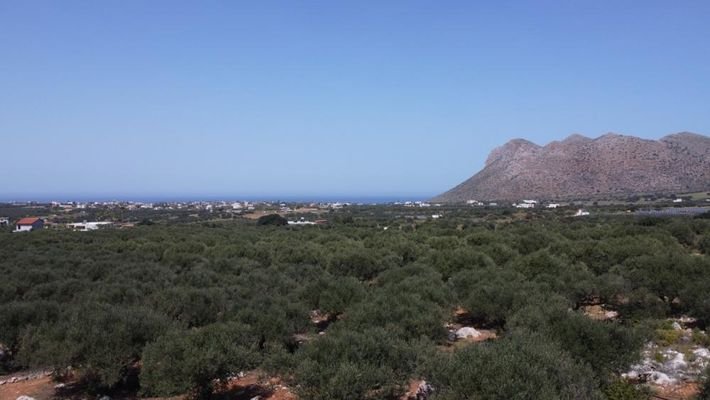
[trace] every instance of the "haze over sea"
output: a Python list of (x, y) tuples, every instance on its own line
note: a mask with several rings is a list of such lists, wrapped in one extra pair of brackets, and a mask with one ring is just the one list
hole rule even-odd
[(156, 195), (152, 196), (140, 195), (132, 196), (123, 194), (109, 195), (85, 195), (67, 194), (61, 195), (25, 194), (27, 195), (9, 196), (4, 195), (0, 196), (0, 202), (50, 202), (54, 201), (65, 202), (96, 202), (127, 201), (149, 203), (172, 202), (224, 201), (274, 202), (321, 203), (335, 203), (333, 202), (360, 204), (379, 204), (409, 201), (424, 201), (433, 195), (370, 196), (348, 195), (303, 195), (299, 196), (287, 195), (244, 196), (234, 195)]

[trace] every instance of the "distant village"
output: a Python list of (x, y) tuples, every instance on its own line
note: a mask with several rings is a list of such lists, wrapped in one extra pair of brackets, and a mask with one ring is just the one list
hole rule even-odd
[[(57, 229), (84, 232), (110, 228), (115, 229), (131, 228), (137, 225), (150, 224), (154, 219), (178, 222), (221, 220), (240, 218), (253, 220), (268, 214), (278, 214), (288, 219), (289, 226), (327, 225), (329, 213), (350, 207), (381, 206), (405, 210), (420, 210), (407, 217), (415, 219), (440, 219), (453, 207), (461, 208), (462, 204), (455, 205), (420, 201), (398, 201), (382, 204), (339, 202), (312, 202), (308, 203), (256, 201), (210, 201), (156, 202), (120, 201), (85, 202), (53, 202), (48, 203), (32, 202), (16, 202), (0, 204), (0, 228), (13, 228), (12, 232), (20, 233), (43, 229)], [(468, 199), (463, 207), (494, 209), (499, 208), (509, 208), (525, 210), (542, 209), (567, 209), (566, 216), (583, 217), (593, 214), (590, 210), (598, 202), (584, 201), (561, 202), (524, 199), (514, 202), (497, 202)], [(704, 193), (699, 197), (683, 196), (675, 197), (642, 199), (649, 204), (647, 208), (634, 210), (640, 214), (657, 215), (668, 215), (691, 214), (707, 211), (710, 205), (710, 193)], [(1, 214), (5, 211), (22, 210), (16, 217)], [(437, 211), (427, 212), (429, 208)]]
[(328, 220), (316, 218), (307, 218), (302, 215), (315, 216), (334, 210), (338, 210), (356, 204), (345, 202), (297, 203), (273, 202), (225, 201), (150, 202), (122, 201), (87, 202), (55, 202), (50, 203), (30, 202), (19, 202), (5, 203), (5, 209), (20, 209), (25, 212), (32, 212), (36, 215), (13, 218), (0, 215), (0, 227), (14, 227), (13, 232), (18, 233), (44, 229), (61, 229), (86, 232), (109, 228), (125, 229), (150, 222), (153, 218), (170, 220), (191, 221), (237, 218), (256, 219), (261, 216), (271, 214), (290, 215), (295, 218), (288, 221), (289, 225), (324, 225)]

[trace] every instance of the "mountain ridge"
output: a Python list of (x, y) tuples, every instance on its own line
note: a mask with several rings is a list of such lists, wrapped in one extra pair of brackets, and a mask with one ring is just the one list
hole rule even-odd
[(646, 139), (611, 132), (593, 139), (577, 133), (560, 140), (553, 141), (541, 146), (523, 138), (514, 139), (492, 150), (487, 159), (484, 168), (473, 176), (450, 190), (432, 199), (438, 202), (461, 202), (469, 200), (519, 200), (523, 198), (562, 199), (640, 194), (700, 191), (710, 189), (710, 138), (697, 133), (681, 132), (667, 135), (657, 140)]

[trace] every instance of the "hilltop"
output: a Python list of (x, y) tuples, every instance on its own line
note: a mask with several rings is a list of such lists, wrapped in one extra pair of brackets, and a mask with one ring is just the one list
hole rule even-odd
[(525, 139), (514, 139), (492, 151), (486, 161), (484, 168), (466, 181), (433, 199), (439, 202), (459, 202), (471, 199), (484, 200), (518, 200), (524, 198), (556, 199), (587, 198), (652, 193), (671, 193), (707, 190), (710, 186), (710, 137), (684, 132), (666, 136), (658, 140), (649, 140), (631, 136), (609, 133), (594, 139), (577, 134), (572, 135), (561, 141), (554, 141), (542, 147)]

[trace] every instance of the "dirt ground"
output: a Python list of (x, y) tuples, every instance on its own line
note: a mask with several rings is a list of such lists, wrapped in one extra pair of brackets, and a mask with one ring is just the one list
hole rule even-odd
[(696, 395), (700, 392), (699, 384), (694, 382), (688, 382), (677, 385), (667, 386), (668, 387), (652, 385), (651, 387), (653, 391), (658, 397), (654, 397), (657, 399), (680, 400), (689, 400), (694, 399)]
[[(229, 380), (225, 385), (217, 390), (214, 398), (218, 400), (249, 400), (259, 395), (261, 400), (298, 400), (297, 396), (278, 378), (265, 378), (257, 371), (251, 371), (242, 377)], [(71, 394), (64, 394), (54, 388), (57, 384), (48, 375), (36, 378), (0, 385), (0, 400), (14, 400), (23, 395), (32, 397), (37, 400), (78, 399), (85, 399), (89, 397), (79, 393)], [(175, 396), (177, 397), (144, 398), (141, 400), (186, 400), (188, 396)], [(140, 398), (133, 396), (112, 395), (112, 400), (135, 400)], [(8, 380), (14, 376), (0, 376), (0, 380)]]
[(592, 319), (601, 321), (612, 320), (617, 319), (619, 314), (616, 311), (608, 309), (602, 304), (583, 306), (582, 310), (586, 316)]
[(286, 215), (285, 213), (275, 210), (271, 211), (255, 211), (251, 213), (244, 214), (243, 213), (242, 218), (253, 220), (256, 220), (261, 217), (266, 215), (273, 214), (278, 214), (282, 216)]
[(226, 385), (224, 389), (218, 392), (216, 398), (222, 400), (249, 400), (256, 396), (260, 396), (260, 400), (298, 400), (297, 396), (287, 387), (283, 383), (280, 378), (263, 378), (258, 371), (253, 371), (248, 373), (243, 377), (231, 379)]
[[(55, 384), (48, 375), (40, 378), (12, 383), (7, 383), (0, 386), (0, 400), (14, 400), (23, 395), (32, 397), (38, 400), (50, 400), (54, 397), (55, 390), (54, 388)], [(6, 380), (13, 375), (0, 377), (0, 380)]]

